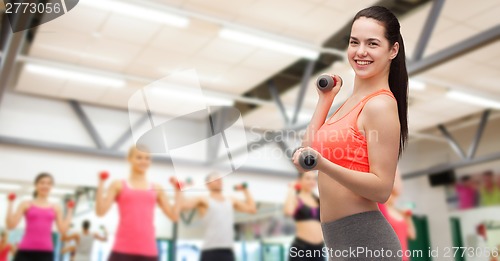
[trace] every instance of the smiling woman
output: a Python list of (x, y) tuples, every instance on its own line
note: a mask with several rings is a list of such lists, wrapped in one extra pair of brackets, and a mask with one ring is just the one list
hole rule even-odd
[(72, 216), (72, 206), (68, 206), (68, 210), (64, 218), (61, 206), (50, 203), (48, 199), (54, 182), (53, 176), (47, 173), (40, 173), (35, 179), (34, 184), (35, 186), (34, 199), (21, 202), (14, 213), (13, 201), (16, 197), (10, 197), (9, 200), (6, 218), (6, 224), (8, 229), (13, 229), (18, 226), (22, 218), (24, 217), (26, 224), (25, 232), (21, 241), (18, 246), (19, 250), (16, 254), (14, 260), (17, 261), (45, 261), (54, 260), (52, 236), (52, 223), (56, 224), (58, 232), (63, 233), (68, 229)]
[(178, 203), (179, 191), (176, 192), (176, 203), (171, 206), (169, 199), (164, 190), (159, 184), (149, 182), (147, 175), (151, 162), (150, 152), (147, 148), (134, 146), (129, 149), (127, 159), (130, 165), (130, 173), (127, 179), (119, 180), (114, 180), (105, 192), (104, 182), (108, 177), (108, 173), (99, 173), (99, 182), (96, 194), (96, 203), (95, 207), (97, 216), (101, 217), (107, 214), (114, 203), (118, 204), (119, 221), (113, 246), (112, 251), (109, 257), (108, 261), (126, 261), (130, 260), (141, 261), (147, 261), (158, 260), (158, 253), (157, 244), (155, 238), (154, 215), (156, 204), (168, 218), (175, 222), (179, 218)]
[[(330, 92), (318, 91), (319, 99), (315, 113), (307, 129), (301, 148), (294, 155), (294, 162), (299, 171), (303, 171), (299, 161), (302, 152), (314, 153), (317, 157), (317, 165), (313, 168), (319, 171), (319, 184), (322, 230), (325, 243), (331, 260), (401, 260), (402, 255), (400, 243), (394, 231), (378, 209), (377, 202), (385, 202), (392, 190), (398, 157), (402, 151), (407, 138), (407, 105), (408, 75), (406, 71), (404, 47), (397, 18), (387, 8), (376, 6), (359, 11), (353, 21), (347, 54), (349, 62), (355, 73), (354, 89), (352, 94), (330, 119), (325, 118), (342, 84), (337, 83)], [(351, 249), (357, 250), (352, 254)]]

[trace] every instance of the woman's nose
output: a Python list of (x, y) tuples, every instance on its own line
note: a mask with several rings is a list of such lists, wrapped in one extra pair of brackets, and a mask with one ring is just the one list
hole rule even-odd
[(367, 55), (366, 48), (365, 49), (364, 45), (360, 45), (358, 49), (356, 55), (357, 53), (357, 56), (363, 57)]

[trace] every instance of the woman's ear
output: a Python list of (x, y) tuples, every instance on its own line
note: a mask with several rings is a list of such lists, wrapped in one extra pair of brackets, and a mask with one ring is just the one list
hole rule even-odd
[(395, 58), (397, 55), (399, 51), (399, 43), (397, 42), (395, 42), (390, 51), (390, 58), (391, 60)]

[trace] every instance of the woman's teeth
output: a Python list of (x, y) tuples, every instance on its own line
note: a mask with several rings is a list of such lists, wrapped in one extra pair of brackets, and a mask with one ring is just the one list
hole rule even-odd
[(372, 61), (363, 61), (357, 60), (356, 63), (360, 65), (367, 65), (372, 63)]

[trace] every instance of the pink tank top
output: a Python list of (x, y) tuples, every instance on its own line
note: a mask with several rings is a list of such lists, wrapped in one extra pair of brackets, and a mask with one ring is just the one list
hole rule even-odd
[(32, 204), (28, 209), (25, 214), (26, 224), (26, 229), (20, 244), (19, 245), (19, 250), (53, 251), (52, 232), (52, 225), (56, 217), (55, 210), (51, 207), (49, 208), (39, 207)]
[(139, 255), (155, 257), (158, 255), (154, 229), (154, 213), (156, 202), (157, 194), (152, 185), (150, 189), (146, 190), (140, 190), (131, 188), (127, 182), (123, 181), (121, 190), (116, 201), (118, 205), (120, 219), (116, 235), (113, 251), (126, 254)]
[[(358, 130), (357, 123), (358, 118), (367, 101), (371, 98), (380, 95), (387, 95), (394, 98), (393, 94), (389, 90), (381, 89), (365, 97), (346, 114), (337, 120), (332, 120), (333, 116), (324, 123), (317, 132), (313, 141), (311, 147), (320, 153), (325, 158), (334, 163), (349, 169), (364, 172), (370, 172), (368, 153), (367, 140), (362, 132)], [(344, 106), (342, 105), (335, 113), (334, 115)]]
[(5, 245), (1, 250), (0, 248), (0, 261), (7, 261), (7, 258), (9, 253), (11, 249), (11, 245), (9, 244)]
[[(385, 217), (388, 222), (393, 228), (400, 242), (403, 253), (405, 253), (408, 248), (408, 225), (405, 219), (399, 220), (392, 217), (389, 213), (386, 205), (378, 203), (379, 208), (381, 212)], [(402, 261), (407, 261), (411, 259), (409, 257), (403, 256)]]

